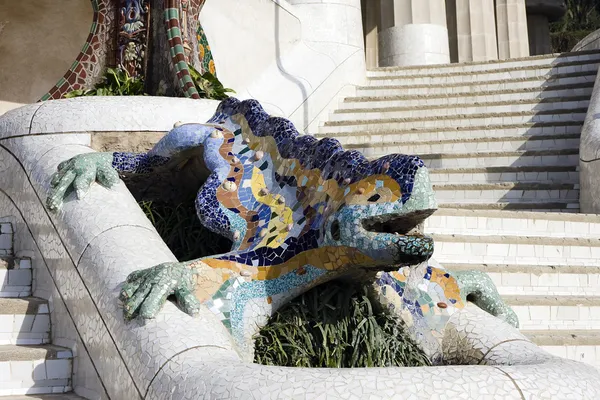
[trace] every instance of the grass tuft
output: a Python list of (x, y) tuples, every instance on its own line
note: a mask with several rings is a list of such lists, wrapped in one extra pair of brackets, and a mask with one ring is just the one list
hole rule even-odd
[(187, 261), (212, 255), (221, 254), (230, 251), (231, 247), (230, 241), (209, 230), (201, 224), (196, 214), (193, 200), (175, 206), (164, 203), (152, 201), (141, 201), (139, 204), (164, 241), (179, 261)]
[(334, 281), (319, 286), (298, 297), (273, 315), (268, 324), (260, 331), (255, 340), (255, 362), (260, 364), (295, 367), (352, 368), (361, 367), (410, 367), (431, 365), (427, 357), (414, 341), (410, 339), (396, 318), (384, 310), (378, 311), (369, 298), (367, 288)]

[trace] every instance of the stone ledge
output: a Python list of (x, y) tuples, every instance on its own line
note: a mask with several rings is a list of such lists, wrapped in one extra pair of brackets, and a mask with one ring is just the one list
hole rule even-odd
[[(597, 59), (592, 60), (574, 61), (560, 62), (553, 64), (539, 64), (521, 65), (512, 67), (492, 69), (477, 71), (471, 71), (467, 70), (463, 71), (424, 74), (410, 75), (386, 75), (368, 76), (367, 80), (380, 80), (401, 78), (405, 79), (431, 77), (451, 77), (474, 73), (481, 74), (506, 73), (507, 72), (524, 71), (546, 69), (554, 69), (563, 68), (571, 66), (588, 65), (600, 62), (600, 57)], [(386, 67), (381, 68), (387, 73)], [(380, 71), (379, 70), (369, 70), (372, 71)], [(515, 59), (510, 59), (508, 60), (512, 61)], [(453, 67), (457, 67), (456, 63)]]
[(533, 342), (539, 346), (600, 346), (600, 330), (578, 330), (565, 332), (541, 330), (525, 330), (520, 331)]
[(47, 300), (33, 297), (25, 297), (21, 298), (0, 298), (0, 315), (13, 314), (47, 314), (49, 313), (47, 305), (48, 301)]
[[(356, 96), (344, 98), (343, 102), (360, 102), (383, 101), (406, 100), (420, 100), (427, 99), (450, 98), (457, 98), (483, 96), (522, 93), (537, 92), (541, 91), (539, 87), (525, 87), (523, 88), (492, 90), (485, 90), (469, 92), (450, 93), (418, 94), (403, 95), (391, 96), (387, 95), (375, 96)], [(555, 85), (546, 87), (553, 91), (575, 89), (590, 89), (594, 86), (593, 82), (583, 82), (585, 83), (567, 84)]]
[[(579, 58), (588, 55), (593, 55), (600, 54), (600, 50), (591, 50), (589, 51), (568, 52), (562, 53), (557, 53), (545, 55), (532, 56), (499, 60), (479, 61), (460, 63), (460, 65), (465, 67), (475, 65), (494, 65), (512, 62), (530, 61), (547, 59), (550, 60), (558, 60), (566, 58), (575, 57)], [(369, 69), (367, 72), (404, 70), (410, 70), (428, 68), (437, 69), (457, 67), (457, 64), (441, 64), (443, 65), (423, 66), (386, 67), (374, 69)]]
[(73, 357), (73, 355), (70, 349), (65, 348), (53, 345), (40, 345), (30, 346), (8, 345), (0, 345), (0, 362), (11, 361), (31, 361), (43, 359), (49, 360), (54, 359), (69, 359)]
[(521, 78), (509, 78), (511, 79), (502, 78), (495, 80), (485, 80), (466, 82), (438, 83), (432, 84), (412, 84), (408, 83), (405, 85), (376, 85), (358, 86), (356, 90), (391, 90), (398, 89), (402, 90), (409, 89), (424, 89), (433, 87), (438, 88), (465, 87), (479, 86), (495, 84), (505, 84), (522, 82), (541, 81), (557, 81), (561, 79), (584, 77), (590, 77), (592, 80), (596, 75), (598, 71), (585, 71), (583, 72), (568, 73), (551, 75), (544, 75)]
[(600, 215), (596, 214), (565, 214), (534, 212), (519, 212), (505, 211), (483, 210), (470, 210), (448, 209), (440, 209), (433, 215), (438, 216), (450, 216), (473, 217), (477, 217), (511, 219), (529, 219), (538, 220), (557, 221), (576, 222), (600, 224)]
[(585, 96), (573, 95), (575, 96), (555, 97), (550, 97), (539, 99), (524, 99), (512, 101), (499, 101), (479, 102), (455, 104), (424, 105), (413, 107), (392, 107), (370, 108), (360, 108), (338, 109), (333, 114), (339, 114), (387, 112), (411, 111), (426, 110), (449, 109), (481, 107), (509, 106), (518, 105), (525, 105), (529, 104), (533, 105), (558, 103), (576, 101), (589, 101), (589, 96)]
[(519, 306), (575, 306), (596, 307), (600, 307), (600, 297), (580, 296), (558, 296), (536, 295), (505, 295), (501, 297), (508, 305)]
[(438, 205), (439, 209), (454, 209), (477, 210), (523, 210), (531, 212), (537, 212), (537, 210), (559, 210), (563, 212), (579, 212), (579, 203), (570, 201), (559, 201), (553, 200), (548, 202), (534, 201), (510, 202), (480, 203), (439, 203)]
[(600, 247), (600, 238), (559, 238), (551, 237), (529, 236), (525, 235), (521, 236), (511, 235), (495, 235), (483, 236), (474, 234), (470, 235), (456, 234), (429, 234), (436, 242), (473, 244), (478, 243), (507, 245), (511, 244), (532, 245), (554, 246), (591, 247)]
[(488, 273), (528, 273), (537, 275), (550, 273), (573, 274), (600, 274), (600, 261), (598, 265), (582, 266), (547, 265), (511, 264), (495, 264), (487, 263), (483, 264), (451, 263), (444, 263), (444, 267), (452, 271), (460, 271), (479, 270)]
[[(367, 125), (371, 124), (376, 125), (390, 123), (401, 123), (425, 121), (436, 121), (467, 120), (487, 118), (493, 118), (520, 117), (520, 116), (533, 118), (544, 115), (549, 115), (553, 116), (567, 114), (581, 114), (585, 116), (587, 112), (587, 108), (576, 108), (572, 109), (547, 110), (539, 111), (504, 112), (490, 113), (458, 114), (454, 115), (434, 116), (411, 117), (399, 118), (387, 118), (364, 120), (359, 119), (355, 120), (337, 121), (328, 121), (322, 126), (327, 127), (344, 126)], [(583, 117), (581, 121), (583, 124)]]

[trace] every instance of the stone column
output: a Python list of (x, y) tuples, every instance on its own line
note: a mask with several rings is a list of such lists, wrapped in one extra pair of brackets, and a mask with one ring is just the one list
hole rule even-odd
[(567, 11), (565, 0), (526, 0), (526, 5), (529, 45), (531, 55), (535, 55), (548, 54), (552, 52), (549, 23), (560, 19)]
[(380, 28), (381, 9), (380, 4), (381, 0), (364, 0), (363, 5), (363, 16), (365, 40), (366, 65), (368, 69), (379, 67), (378, 32)]
[(497, 42), (494, 0), (456, 0), (457, 41), (458, 43), (458, 62), (498, 60), (498, 47)]
[(529, 56), (529, 47), (527, 18), (525, 4), (525, 0), (496, 0), (496, 14), (498, 53), (499, 59), (503, 59), (523, 57)]
[(530, 55), (540, 55), (552, 53), (552, 48), (550, 36), (549, 19), (543, 15), (528, 15), (528, 37), (530, 49)]
[(445, 0), (381, 0), (381, 31), (379, 35), (379, 66), (399, 66), (437, 64), (450, 63), (449, 55), (448, 34), (446, 23)]

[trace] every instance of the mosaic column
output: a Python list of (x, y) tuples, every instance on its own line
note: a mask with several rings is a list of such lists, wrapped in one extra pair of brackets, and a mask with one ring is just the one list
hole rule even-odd
[(458, 62), (479, 61), (493, 60), (498, 59), (498, 49), (496, 31), (495, 11), (494, 0), (456, 0), (456, 23)]
[(71, 91), (93, 87), (102, 77), (107, 67), (115, 65), (117, 23), (116, 19), (119, 2), (112, 0), (90, 0), (93, 11), (93, 19), (88, 37), (81, 51), (66, 74), (39, 100), (48, 100), (61, 98)]
[(444, 0), (381, 0), (381, 18), (382, 30), (379, 35), (379, 67), (394, 66), (441, 64), (450, 62), (447, 25), (446, 24), (446, 8)]
[(527, 22), (527, 18), (525, 4), (525, 0), (496, 0), (496, 15), (498, 46), (498, 53), (499, 59), (503, 59), (523, 57), (529, 56), (529, 46)]

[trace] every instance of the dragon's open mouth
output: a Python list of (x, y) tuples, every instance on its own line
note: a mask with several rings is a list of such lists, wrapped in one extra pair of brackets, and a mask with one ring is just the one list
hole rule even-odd
[(362, 220), (362, 224), (364, 229), (371, 232), (382, 233), (387, 233), (405, 236), (423, 236), (418, 227), (422, 222), (436, 211), (435, 209), (427, 209), (425, 210), (420, 210), (404, 214), (388, 214), (373, 216)]
[(395, 239), (391, 240), (396, 248), (391, 263), (379, 265), (378, 268), (382, 271), (390, 271), (396, 269), (400, 266), (407, 266), (419, 264), (428, 260), (433, 253), (433, 239), (423, 234), (418, 227), (425, 219), (435, 212), (435, 209), (425, 209), (403, 214), (386, 214), (369, 217), (362, 220), (363, 228), (367, 231), (380, 234), (391, 234)]

